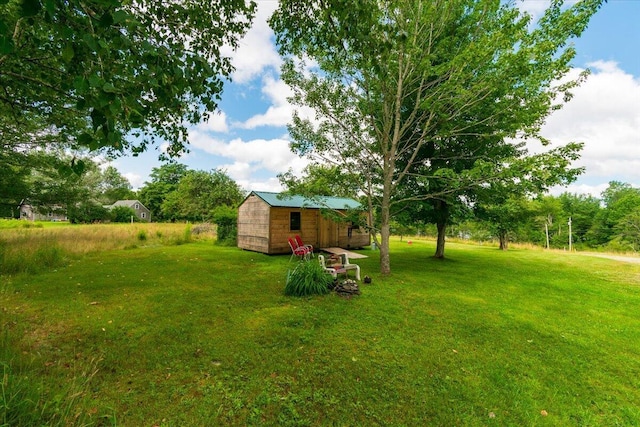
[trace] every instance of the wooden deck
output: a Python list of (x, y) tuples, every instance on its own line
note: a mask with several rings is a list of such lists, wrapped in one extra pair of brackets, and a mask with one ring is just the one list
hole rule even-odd
[(340, 254), (345, 253), (347, 254), (349, 259), (359, 259), (368, 258), (368, 256), (353, 252), (350, 251), (342, 248), (336, 247), (331, 247), (327, 248), (321, 248), (318, 250), (334, 254)]

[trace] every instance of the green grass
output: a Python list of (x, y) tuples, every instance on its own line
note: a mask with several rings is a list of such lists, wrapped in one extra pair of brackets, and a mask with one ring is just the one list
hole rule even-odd
[(89, 254), (54, 271), (32, 275), (4, 276), (0, 299), (0, 321), (5, 334), (3, 359), (15, 384), (28, 377), (42, 401), (84, 424), (137, 426), (142, 425), (458, 425), (473, 426), (640, 425), (640, 265), (578, 255), (518, 249), (503, 253), (492, 247), (448, 244), (446, 261), (434, 260), (432, 242), (415, 241), (411, 243), (392, 241), (392, 276), (380, 277), (377, 252), (365, 250), (369, 258), (358, 261), (364, 275), (372, 276), (372, 285), (361, 285), (362, 295), (347, 300), (331, 295), (300, 298), (283, 296), (290, 256), (268, 256), (200, 241), (178, 246), (154, 246)]

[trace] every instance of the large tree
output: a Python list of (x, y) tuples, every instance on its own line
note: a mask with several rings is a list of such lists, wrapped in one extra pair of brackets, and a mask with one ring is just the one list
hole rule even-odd
[(139, 200), (151, 211), (155, 220), (159, 221), (167, 219), (164, 214), (161, 208), (163, 203), (168, 195), (176, 189), (180, 181), (188, 171), (187, 165), (177, 163), (168, 163), (158, 167), (153, 167), (151, 174), (151, 182), (145, 182), (144, 186), (138, 191)]
[(223, 81), (232, 71), (231, 60), (220, 53), (224, 45), (235, 46), (250, 24), (255, 8), (254, 1), (236, 0), (3, 0), (0, 7), (0, 138), (21, 136), (25, 125), (30, 132), (35, 121), (41, 126), (40, 135), (60, 135), (60, 141), (95, 149), (105, 147), (118, 151), (130, 149), (137, 153), (158, 139), (170, 142), (169, 155), (184, 151), (187, 138), (186, 125), (199, 122), (215, 110), (222, 91)]
[[(536, 26), (532, 28), (529, 16), (518, 11), (513, 4), (492, 0), (441, 0), (429, 1), (399, 0), (347, 2), (343, 0), (316, 0), (305, 2), (283, 0), (271, 20), (282, 55), (289, 56), (283, 69), (283, 78), (294, 90), (293, 103), (312, 107), (316, 112), (315, 123), (296, 116), (290, 127), (294, 151), (340, 166), (345, 171), (361, 173), (360, 189), (380, 208), (381, 272), (390, 273), (389, 239), (392, 208), (395, 203), (440, 198), (457, 191), (470, 182), (477, 185), (492, 178), (496, 169), (484, 154), (473, 159), (473, 167), (458, 171), (447, 163), (421, 172), (419, 167), (432, 165), (426, 154), (429, 146), (457, 148), (452, 158), (466, 156), (471, 138), (481, 144), (499, 143), (509, 136), (536, 136), (542, 122), (560, 96), (578, 81), (558, 82), (568, 71), (575, 50), (566, 46), (567, 39), (580, 34), (603, 0), (586, 0), (564, 9), (561, 1), (553, 2)], [(411, 175), (425, 173), (416, 183), (423, 189), (400, 200), (399, 189)], [(446, 186), (429, 187), (429, 177), (450, 177)], [(312, 58), (318, 67), (308, 67), (302, 57)]]
[(101, 172), (100, 193), (100, 200), (105, 204), (112, 204), (119, 200), (123, 200), (134, 199), (137, 195), (132, 191), (132, 187), (128, 179), (121, 174), (114, 166), (109, 166)]
[(215, 170), (210, 172), (202, 171), (188, 171), (181, 179), (176, 189), (167, 195), (162, 205), (162, 213), (166, 218), (177, 219), (183, 219), (195, 221), (208, 221), (213, 218), (215, 209), (221, 206), (227, 206), (235, 209), (243, 199), (244, 195), (240, 187), (222, 170)]

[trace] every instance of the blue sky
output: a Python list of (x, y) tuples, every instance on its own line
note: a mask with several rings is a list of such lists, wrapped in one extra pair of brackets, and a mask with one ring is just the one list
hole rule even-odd
[[(589, 68), (593, 73), (574, 93), (574, 99), (548, 119), (543, 129), (543, 135), (557, 145), (581, 140), (586, 145), (578, 165), (586, 167), (586, 171), (571, 187), (552, 189), (555, 194), (566, 191), (599, 195), (611, 180), (624, 181), (640, 188), (640, 0), (609, 0), (593, 18), (581, 38), (573, 41), (577, 51), (572, 75)], [(277, 6), (276, 0), (258, 0), (259, 9), (253, 27), (241, 42), (238, 51), (225, 50), (233, 59), (236, 69), (232, 83), (226, 84), (219, 110), (209, 121), (192, 128), (190, 134), (190, 152), (178, 160), (192, 169), (209, 171), (221, 167), (246, 190), (281, 190), (276, 175), (291, 168), (295, 171), (301, 171), (306, 163), (289, 152), (286, 124), (290, 119), (293, 109), (286, 100), (289, 90), (279, 78), (280, 59), (274, 46), (273, 35), (265, 21)], [(152, 168), (160, 165), (157, 150), (152, 149), (138, 157), (122, 156), (111, 163), (138, 189), (147, 181)], [(517, 6), (537, 17), (548, 4), (549, 0), (516, 0)]]

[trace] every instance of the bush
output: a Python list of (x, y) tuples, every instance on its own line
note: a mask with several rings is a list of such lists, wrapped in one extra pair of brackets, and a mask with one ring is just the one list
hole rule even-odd
[(322, 295), (329, 292), (329, 286), (333, 283), (333, 278), (325, 272), (321, 265), (316, 261), (307, 261), (303, 260), (298, 262), (294, 269), (288, 271), (286, 280), (285, 291), (285, 295), (294, 296)]
[(222, 205), (215, 208), (213, 212), (213, 221), (217, 226), (217, 241), (225, 245), (234, 246), (237, 244), (237, 209), (226, 205)]
[(117, 206), (111, 209), (112, 222), (125, 223), (131, 222), (131, 218), (135, 222), (140, 221), (137, 217), (136, 213), (132, 208), (124, 206)]
[(89, 223), (107, 221), (110, 219), (110, 213), (108, 209), (94, 202), (86, 201), (74, 206), (70, 206), (67, 213), (68, 218), (70, 223)]

